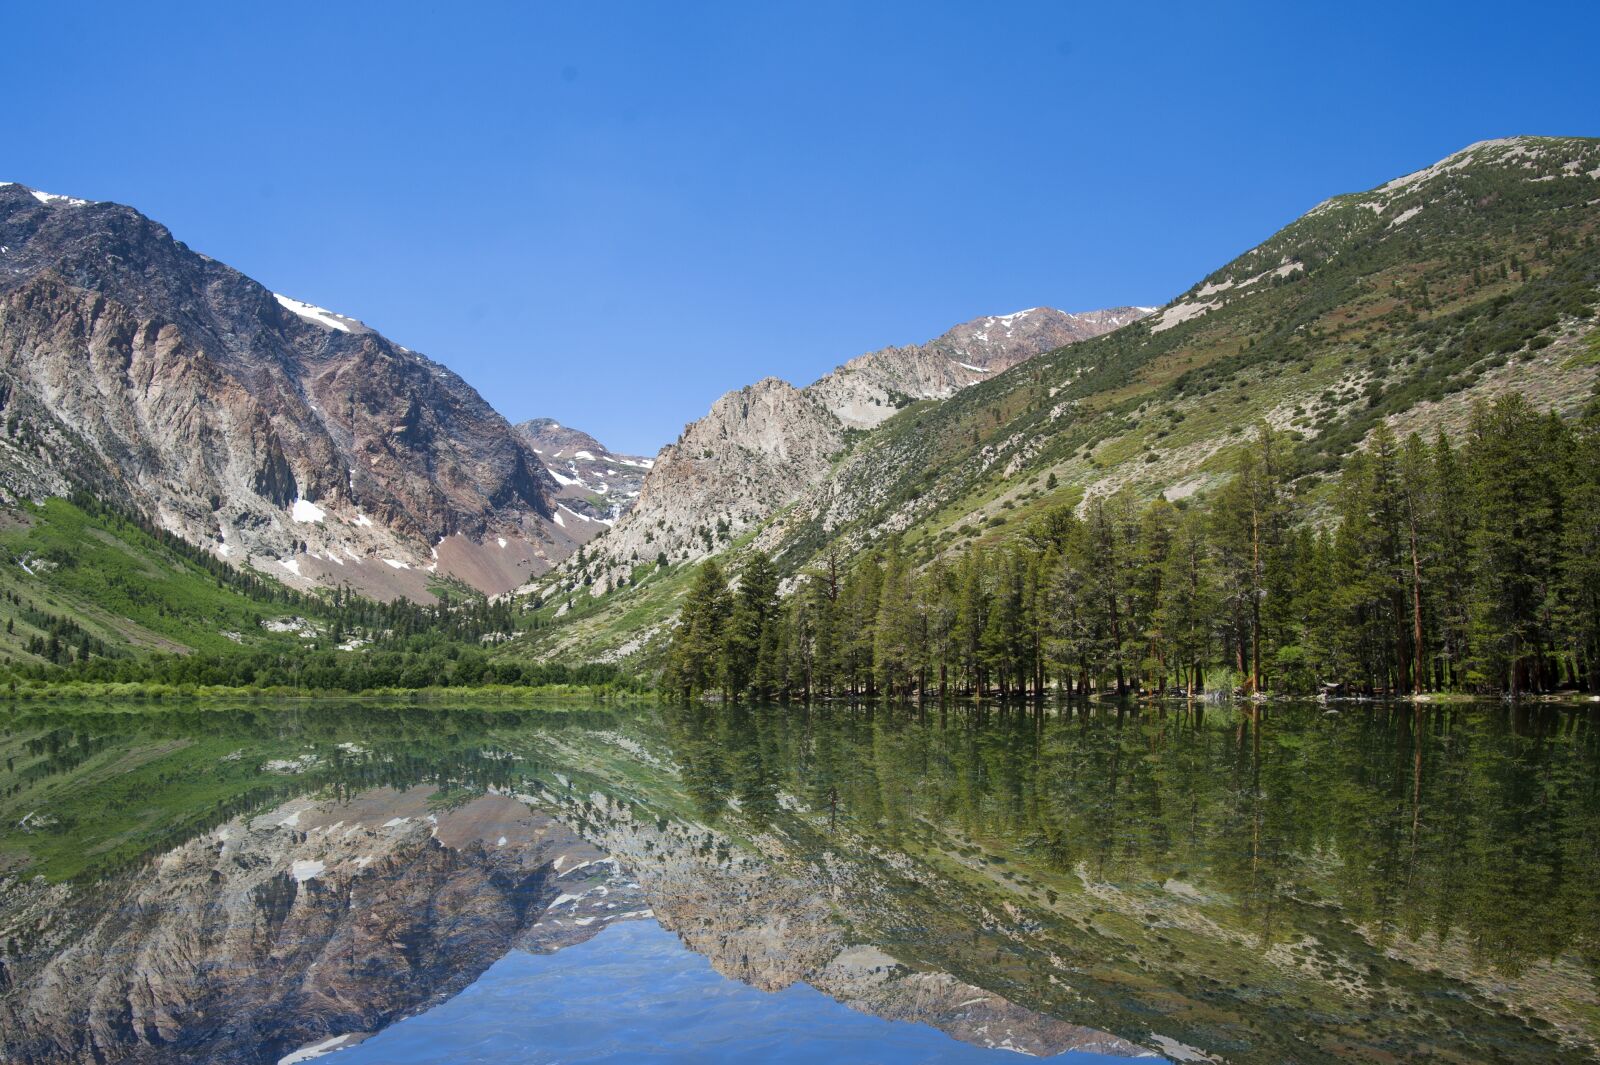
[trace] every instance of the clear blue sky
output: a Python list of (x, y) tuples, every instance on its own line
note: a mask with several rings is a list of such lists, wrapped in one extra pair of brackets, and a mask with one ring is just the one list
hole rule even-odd
[(180, 239), (285, 293), (359, 318), (456, 369), (512, 420), (544, 414), (592, 431), (613, 447), (651, 453), (725, 391), (771, 373), (804, 384), (850, 356), (887, 344), (922, 341), (967, 318), (1043, 304), (1070, 310), (1163, 301), (1328, 195), (1370, 187), (1482, 138), (1518, 133), (1600, 135), (1600, 3), (1091, 4), (1039, 3), (423, 4), (379, 3), (7, 5), (0, 177), (53, 191), (130, 203), (168, 225)]

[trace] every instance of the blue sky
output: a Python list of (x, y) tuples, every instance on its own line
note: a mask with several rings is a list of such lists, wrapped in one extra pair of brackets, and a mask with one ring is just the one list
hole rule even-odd
[(1027, 3), (444, 4), (391, 2), (363, 3), (9, 5), (0, 179), (140, 207), (186, 242), (285, 293), (359, 318), (456, 369), (512, 420), (544, 414), (591, 431), (615, 448), (653, 453), (724, 391), (771, 373), (804, 384), (863, 350), (927, 339), (968, 318), (1044, 304), (1069, 310), (1164, 301), (1328, 195), (1370, 187), (1482, 138), (1519, 133), (1600, 135), (1600, 3), (1117, 4)]

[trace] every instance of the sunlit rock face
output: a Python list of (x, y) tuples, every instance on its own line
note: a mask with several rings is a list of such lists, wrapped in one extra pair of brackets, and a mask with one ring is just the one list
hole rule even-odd
[[(943, 399), (1044, 352), (1120, 328), (1150, 312), (1150, 308), (1124, 307), (1077, 313), (1037, 308), (965, 322), (925, 344), (885, 348), (856, 357), (803, 389), (771, 376), (719, 398), (705, 416), (688, 425), (677, 441), (662, 450), (637, 490), (637, 500), (587, 555), (609, 571), (665, 558), (672, 563), (695, 560), (715, 553), (786, 506), (824, 489), (835, 461), (852, 432), (872, 429), (915, 401)], [(597, 582), (590, 590), (605, 591), (612, 582)]]
[(1155, 308), (1129, 306), (1082, 312), (1065, 312), (1041, 306), (1002, 315), (985, 316), (957, 326), (928, 343), (880, 349), (850, 360), (805, 389), (850, 428), (874, 428), (910, 401), (944, 398), (1040, 354), (1118, 329), (1151, 313)]
[(498, 551), (500, 538), (523, 545), (520, 572), (499, 573), (485, 563), (458, 566), (460, 577), (500, 592), (563, 558), (591, 532), (554, 522), (556, 484), (524, 440), (468, 384), (442, 366), (389, 340), (357, 320), (278, 294), (175, 240), (166, 228), (126, 206), (49, 196), (16, 184), (0, 184), (0, 401), (8, 431), (0, 436), (0, 497), (8, 500), (85, 488), (147, 514), (159, 525), (240, 565), (249, 562), (290, 584), (345, 584), (380, 595), (425, 598), (430, 575), (454, 573), (433, 548), (453, 537)]

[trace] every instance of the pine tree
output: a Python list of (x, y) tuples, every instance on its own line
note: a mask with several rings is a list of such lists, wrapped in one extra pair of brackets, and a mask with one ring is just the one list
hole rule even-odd
[(727, 633), (721, 651), (721, 673), (726, 689), (736, 696), (744, 693), (752, 684), (760, 666), (760, 656), (767, 628), (776, 612), (778, 579), (771, 560), (764, 552), (754, 551), (746, 560), (740, 576), (739, 588), (733, 600)]
[(1431, 449), (1432, 471), (1426, 542), (1432, 545), (1436, 576), (1430, 584), (1431, 616), (1436, 619), (1439, 654), (1442, 660), (1438, 671), (1446, 687), (1457, 688), (1464, 680), (1470, 645), (1473, 579), (1469, 544), (1474, 504), (1462, 464), (1448, 436), (1441, 428)]
[(1600, 691), (1600, 406), (1590, 411), (1575, 433), (1571, 476), (1566, 482), (1563, 510), (1566, 520), (1561, 546), (1560, 621), (1572, 661), (1573, 680), (1583, 684), (1591, 691)]
[(1205, 517), (1197, 511), (1190, 511), (1174, 527), (1164, 561), (1157, 618), (1159, 625), (1170, 645), (1181, 683), (1192, 696), (1205, 690), (1204, 665), (1209, 658), (1212, 644), (1211, 628), (1216, 611), (1216, 596)]
[(1427, 667), (1428, 649), (1425, 631), (1424, 605), (1427, 598), (1424, 579), (1424, 553), (1433, 505), (1431, 489), (1432, 467), (1427, 446), (1417, 433), (1408, 436), (1401, 450), (1399, 475), (1404, 543), (1403, 547), (1408, 565), (1411, 658), (1410, 691), (1421, 692), (1430, 688), (1430, 674)]
[(666, 673), (670, 688), (687, 700), (721, 686), (724, 680), (720, 668), (724, 660), (723, 653), (731, 608), (726, 580), (720, 567), (714, 559), (701, 564), (682, 610), (669, 653)]
[(1474, 658), (1480, 677), (1511, 693), (1545, 689), (1547, 636), (1542, 623), (1549, 608), (1560, 541), (1559, 494), (1550, 470), (1563, 459), (1560, 435), (1517, 393), (1475, 409), (1469, 451), (1470, 474), (1477, 515), (1471, 538), (1476, 576), (1473, 621)]
[(919, 650), (923, 641), (913, 578), (897, 542), (891, 542), (885, 552), (878, 606), (874, 625), (873, 666), (884, 692), (891, 698), (907, 695), (911, 686), (910, 677), (920, 669)]
[(982, 548), (974, 547), (962, 558), (958, 579), (959, 584), (955, 612), (955, 654), (965, 690), (982, 695), (986, 673), (982, 653), (982, 638), (989, 614), (988, 596), (983, 577), (986, 555)]

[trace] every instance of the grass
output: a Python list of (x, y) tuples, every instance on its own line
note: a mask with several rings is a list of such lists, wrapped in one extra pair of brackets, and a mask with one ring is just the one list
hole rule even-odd
[(278, 686), (176, 685), (144, 682), (112, 683), (65, 681), (61, 682), (23, 682), (0, 692), (0, 698), (16, 703), (69, 703), (94, 700), (130, 706), (160, 702), (221, 699), (276, 702), (288, 699), (343, 703), (354, 701), (380, 703), (421, 704), (448, 703), (466, 706), (517, 704), (531, 700), (580, 698), (608, 702), (653, 702), (654, 694), (614, 687), (565, 684), (535, 685), (485, 685), (469, 687), (378, 688), (355, 691)]
[(293, 648), (299, 642), (291, 635), (266, 632), (262, 622), (293, 611), (251, 598), (128, 522), (109, 514), (92, 515), (65, 499), (51, 498), (41, 504), (23, 503), (0, 527), (0, 652), (21, 661), (37, 660), (25, 650), (29, 636), (46, 635), (46, 626), (26, 621), (23, 604), (72, 620), (111, 649), (123, 651), (227, 651), (240, 645), (223, 633), (232, 632), (248, 644)]

